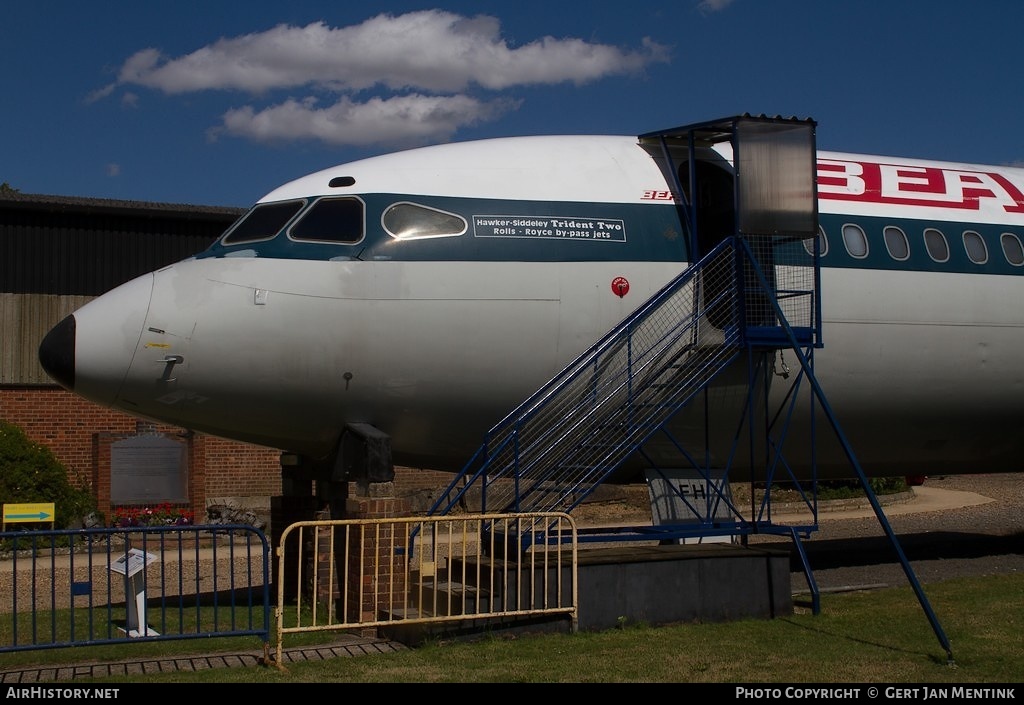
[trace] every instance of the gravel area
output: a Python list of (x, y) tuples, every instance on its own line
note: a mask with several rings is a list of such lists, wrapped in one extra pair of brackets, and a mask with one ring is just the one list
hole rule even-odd
[[(919, 583), (926, 583), (958, 577), (1024, 572), (1024, 472), (933, 477), (926, 479), (923, 487), (972, 493), (991, 500), (970, 506), (951, 504), (939, 507), (903, 497), (879, 497), (883, 512)], [(802, 541), (819, 591), (906, 586), (910, 583), (893, 545), (877, 517), (871, 512), (841, 512), (823, 503), (819, 510), (819, 529)], [(572, 514), (581, 525), (650, 521), (650, 512), (645, 485), (607, 489), (602, 501), (581, 505)], [(805, 590), (808, 585), (796, 551), (792, 552), (793, 592)], [(774, 544), (792, 548), (792, 539), (758, 534), (749, 538), (750, 545)]]
[[(968, 506), (951, 503), (938, 506), (906, 497), (880, 497), (887, 520), (918, 581), (925, 583), (960, 577), (1024, 572), (1024, 473), (935, 477), (926, 479), (924, 487), (970, 493), (990, 500)], [(870, 510), (852, 511), (847, 500), (835, 503), (821, 503), (818, 530), (802, 540), (817, 587), (821, 592), (909, 585), (900, 557), (876, 516)], [(580, 526), (609, 525), (637, 525), (651, 522), (647, 485), (603, 486), (593, 501), (585, 502), (571, 513)], [(13, 561), (0, 560), (0, 614), (12, 610), (11, 599), (19, 595), (19, 605), (30, 604), (30, 595), (38, 592), (47, 598), (51, 592), (24, 580), (14, 589)], [(792, 588), (795, 593), (807, 590), (807, 582), (797, 551), (791, 551)], [(791, 538), (762, 534), (749, 537), (750, 545), (772, 545), (791, 550)], [(68, 580), (71, 572), (65, 555), (57, 561), (55, 580)], [(217, 572), (190, 565), (188, 583), (194, 583), (198, 571), (204, 581)], [(109, 570), (99, 564), (92, 579), (104, 590)], [(75, 573), (89, 568), (83, 557), (75, 563)], [(230, 575), (225, 565), (219, 574)], [(228, 558), (222, 550), (218, 558)]]
[[(121, 603), (126, 599), (129, 587), (124, 575), (122, 562), (116, 572), (112, 569), (124, 555), (124, 542), (112, 542), (109, 546), (104, 542), (96, 546), (95, 552), (69, 554), (66, 549), (53, 553), (43, 550), (35, 559), (30, 555), (0, 559), (0, 618), (15, 611), (65, 609), (73, 605), (78, 608)], [(193, 542), (185, 541), (179, 551), (179, 543), (168, 537), (162, 542), (151, 537), (145, 550), (149, 553), (163, 556), (145, 573), (145, 591), (152, 600), (170, 600), (171, 608), (188, 604), (195, 594), (227, 593), (233, 589), (259, 599), (262, 588), (262, 552), (261, 545), (240, 543), (233, 545), (219, 543), (215, 548), (207, 541), (198, 551)], [(88, 589), (73, 596), (72, 583)], [(119, 540), (118, 534), (107, 535)]]
[[(975, 493), (994, 501), (971, 506), (945, 507), (940, 510), (915, 512), (911, 501), (906, 507), (907, 513), (886, 513), (887, 520), (918, 581), (924, 583), (962, 577), (1024, 572), (1024, 473), (998, 474), (949, 476), (926, 479), (924, 487)], [(867, 585), (900, 586), (910, 584), (895, 550), (877, 517), (859, 518), (830, 517), (825, 511), (819, 515), (820, 529), (804, 542), (817, 585), (822, 590)], [(794, 591), (806, 584), (801, 567), (794, 565), (799, 574), (793, 577)]]

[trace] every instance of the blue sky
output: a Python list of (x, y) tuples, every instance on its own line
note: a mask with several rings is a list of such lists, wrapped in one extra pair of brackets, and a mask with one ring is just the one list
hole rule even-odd
[(818, 122), (818, 149), (994, 164), (1024, 164), (1024, 49), (1024, 3), (1014, 0), (683, 0), (646, 2), (553, 0), (408, 2), (120, 0), (11, 2), (4, 2), (0, 27), (3, 109), (0, 115), (0, 181), (26, 193), (225, 206), (247, 206), (282, 182), (338, 163), (423, 144), (523, 134), (634, 134), (747, 112), (813, 118)]

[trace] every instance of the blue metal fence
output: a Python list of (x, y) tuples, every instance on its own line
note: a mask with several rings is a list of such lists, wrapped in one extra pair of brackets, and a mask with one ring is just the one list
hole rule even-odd
[(200, 525), (68, 530), (10, 531), (0, 533), (0, 652), (144, 641), (237, 636), (259, 636), (267, 647), (271, 630), (270, 549), (267, 537), (256, 527), (241, 525)]

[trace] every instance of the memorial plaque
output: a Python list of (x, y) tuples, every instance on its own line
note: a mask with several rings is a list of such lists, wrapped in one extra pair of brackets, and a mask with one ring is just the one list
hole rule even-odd
[(134, 437), (113, 443), (111, 449), (111, 500), (113, 504), (188, 503), (186, 443), (161, 436), (151, 435)]

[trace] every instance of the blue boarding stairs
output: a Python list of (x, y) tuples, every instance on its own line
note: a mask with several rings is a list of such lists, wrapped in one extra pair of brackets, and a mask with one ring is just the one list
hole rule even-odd
[[(644, 465), (649, 485), (674, 496), (661, 499), (681, 508), (686, 520), (578, 530), (579, 542), (654, 540), (668, 543), (728, 535), (744, 541), (752, 533), (770, 533), (791, 537), (801, 561), (817, 615), (821, 599), (801, 540), (817, 529), (817, 471), (808, 483), (799, 483), (786, 458), (795, 446), (814, 456), (814, 441), (786, 444), (796, 403), (806, 394), (841, 446), (951, 663), (950, 645), (813, 371), (813, 350), (822, 347), (814, 121), (745, 115), (640, 135), (640, 141), (676, 186), (681, 221), (688, 230), (692, 252), (701, 252), (701, 229), (724, 222), (695, 203), (706, 203), (697, 190), (702, 176), (729, 174), (732, 184), (723, 191), (731, 209), (728, 234), (486, 433), (483, 443), (427, 513), (440, 516), (465, 507), (471, 496), (484, 513), (569, 512), (628, 467)], [(797, 488), (807, 510), (805, 523), (787, 525), (774, 522), (770, 488), (780, 481)], [(751, 485), (751, 506), (739, 508), (729, 493), (730, 475), (745, 459)], [(655, 442), (678, 451), (672, 468), (660, 467), (645, 448)], [(673, 477), (684, 467), (704, 491), (695, 495)], [(725, 173), (711, 148), (724, 145), (733, 154), (731, 170)], [(769, 389), (787, 382), (788, 387), (776, 407), (769, 408)], [(722, 402), (722, 390), (743, 387), (744, 399)], [(672, 424), (685, 414), (691, 432), (682, 440)], [(702, 422), (705, 442), (693, 443), (693, 420)], [(788, 353), (800, 365), (793, 376), (783, 361)], [(712, 437), (730, 439), (712, 454)], [(756, 500), (755, 484), (765, 489)], [(546, 540), (543, 531), (530, 540)], [(716, 436), (717, 423), (727, 425)]]

